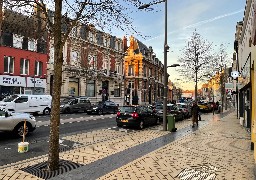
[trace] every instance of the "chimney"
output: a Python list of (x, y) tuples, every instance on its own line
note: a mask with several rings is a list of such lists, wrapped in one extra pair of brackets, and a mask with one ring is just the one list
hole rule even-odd
[(128, 48), (127, 43), (127, 39), (125, 35), (123, 38), (123, 48), (124, 52), (126, 52)]

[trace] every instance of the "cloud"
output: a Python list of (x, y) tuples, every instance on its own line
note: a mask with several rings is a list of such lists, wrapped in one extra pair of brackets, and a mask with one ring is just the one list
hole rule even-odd
[[(182, 31), (180, 30), (185, 30), (191, 28), (192, 28), (208, 23), (221, 19), (231, 16), (232, 16), (239, 13), (244, 11), (244, 9), (241, 9), (230, 13), (228, 13), (221, 15), (205, 20), (192, 24), (186, 26), (181, 28), (174, 31), (172, 31), (168, 32), (168, 35), (178, 32)], [(145, 40), (146, 41), (150, 41), (158, 38), (163, 36), (163, 34), (156, 36), (152, 38)]]

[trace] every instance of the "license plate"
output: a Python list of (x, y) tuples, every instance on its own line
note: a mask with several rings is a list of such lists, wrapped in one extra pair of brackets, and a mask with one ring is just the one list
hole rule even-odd
[(128, 122), (128, 120), (121, 120), (121, 122)]

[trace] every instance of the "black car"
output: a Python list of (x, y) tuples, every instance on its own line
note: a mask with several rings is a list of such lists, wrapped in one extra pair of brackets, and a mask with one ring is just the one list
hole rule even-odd
[(114, 114), (118, 111), (118, 107), (114, 102), (110, 101), (102, 101), (98, 102), (96, 105), (92, 105), (90, 109), (87, 110), (87, 114), (100, 114), (98, 115), (109, 113), (114, 113)]
[(60, 102), (60, 112), (66, 113), (70, 113), (82, 111), (83, 112), (87, 112), (87, 110), (91, 108), (91, 104), (89, 98), (87, 97), (68, 97), (64, 99)]
[(123, 107), (119, 107), (116, 118), (116, 122), (118, 127), (125, 126), (132, 126), (142, 129), (146, 126), (149, 125), (155, 125), (159, 123), (158, 118), (151, 108), (144, 106), (121, 106)]
[[(177, 121), (182, 120), (186, 117), (185, 116), (182, 110), (183, 109), (178, 109), (177, 105), (173, 104), (167, 104), (167, 115), (170, 114), (175, 116), (175, 120)], [(156, 114), (160, 121), (163, 121), (163, 109), (155, 109), (157, 110), (156, 113)]]

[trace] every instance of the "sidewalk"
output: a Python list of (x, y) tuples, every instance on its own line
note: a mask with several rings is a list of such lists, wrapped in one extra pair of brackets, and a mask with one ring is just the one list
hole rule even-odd
[[(203, 179), (240, 179), (254, 180), (253, 172), (254, 164), (253, 153), (250, 149), (250, 135), (244, 128), (239, 125), (239, 121), (236, 117), (235, 111), (220, 119), (218, 114), (213, 116), (209, 115), (207, 121), (205, 116), (202, 117), (204, 121), (199, 121), (199, 128), (191, 128), (191, 121), (187, 119), (176, 124), (177, 132), (173, 133), (161, 131), (162, 125), (140, 131), (134, 131), (125, 129), (121, 131), (117, 129), (113, 128), (85, 133), (64, 137), (68, 141), (77, 142), (77, 147), (71, 150), (60, 153), (60, 160), (67, 164), (65, 173), (59, 173), (59, 175), (54, 177), (37, 172), (38, 177), (30, 173), (36, 173), (36, 170), (45, 166), (47, 159), (47, 155), (33, 158), (0, 167), (0, 179), (44, 179), (52, 177), (51, 179), (101, 179), (169, 179)], [(67, 167), (72, 169), (66, 173)]]

